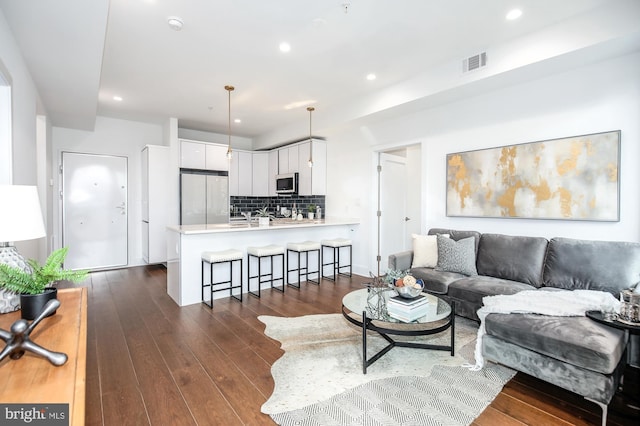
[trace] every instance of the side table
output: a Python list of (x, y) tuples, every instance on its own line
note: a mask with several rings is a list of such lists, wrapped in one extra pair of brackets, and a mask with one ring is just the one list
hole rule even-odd
[[(5, 359), (0, 364), (0, 402), (5, 403), (25, 403), (30, 404), (69, 403), (69, 426), (84, 425), (85, 419), (86, 357), (87, 341), (87, 288), (59, 289), (58, 298), (61, 303), (56, 314), (43, 320), (33, 332), (31, 336), (34, 341), (50, 349), (66, 353), (69, 358), (64, 365), (57, 367), (45, 359), (34, 355), (28, 352), (19, 360)], [(20, 318), (20, 311), (0, 315), (0, 326), (5, 329), (9, 328), (14, 321)]]
[[(640, 368), (634, 367), (627, 363), (622, 379), (622, 390), (615, 395), (611, 403), (614, 409), (624, 414), (630, 415), (636, 418), (640, 418)], [(592, 311), (584, 313), (588, 318), (604, 325), (622, 330), (627, 334), (640, 335), (640, 324), (636, 325), (625, 323), (615, 320), (605, 319), (605, 315), (600, 311)], [(636, 347), (631, 349), (636, 351), (636, 359), (640, 359), (640, 346), (635, 344)], [(631, 353), (627, 353), (628, 359), (631, 357)]]

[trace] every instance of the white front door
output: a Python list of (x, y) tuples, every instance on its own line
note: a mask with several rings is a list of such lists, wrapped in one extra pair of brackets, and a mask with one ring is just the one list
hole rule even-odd
[(62, 199), (63, 243), (69, 250), (64, 267), (72, 269), (93, 269), (126, 266), (128, 262), (127, 226), (128, 222), (127, 183), (128, 174), (126, 157), (62, 152)]

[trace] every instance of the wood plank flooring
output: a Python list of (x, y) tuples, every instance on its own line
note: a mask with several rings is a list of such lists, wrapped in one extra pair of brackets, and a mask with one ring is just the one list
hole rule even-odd
[[(92, 273), (83, 285), (89, 288), (86, 406), (86, 425), (271, 425), (276, 424), (259, 410), (274, 389), (269, 367), (283, 354), (278, 343), (263, 334), (264, 325), (256, 318), (260, 315), (295, 316), (325, 313), (339, 313), (343, 294), (361, 287), (366, 278), (355, 276), (351, 279), (340, 277), (337, 284), (324, 280), (321, 285), (303, 284), (301, 290), (287, 288), (285, 294), (273, 291), (263, 291), (261, 299), (245, 296), (242, 303), (232, 299), (215, 300), (213, 309), (198, 304), (180, 308), (166, 295), (166, 270), (161, 266), (150, 266)], [(600, 408), (576, 395), (523, 374), (518, 373), (473, 425), (595, 425), (600, 423)], [(609, 425), (638, 424), (614, 414), (609, 415)]]

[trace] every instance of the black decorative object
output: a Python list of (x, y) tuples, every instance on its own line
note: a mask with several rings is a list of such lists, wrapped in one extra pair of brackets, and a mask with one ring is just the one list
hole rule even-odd
[[(43, 310), (46, 305), (50, 300), (57, 299), (57, 288), (50, 287), (45, 289), (43, 293), (35, 294), (20, 294), (21, 318), (27, 320), (34, 320)], [(56, 310), (54, 310), (46, 316), (47, 317), (55, 314)]]
[(60, 300), (54, 299), (48, 302), (35, 320), (30, 324), (24, 319), (20, 319), (16, 321), (11, 325), (10, 332), (0, 329), (0, 338), (4, 340), (7, 344), (0, 354), (0, 362), (8, 355), (11, 359), (17, 360), (22, 357), (27, 350), (47, 359), (52, 365), (59, 366), (65, 364), (68, 358), (66, 354), (48, 350), (30, 340), (30, 334), (40, 321), (53, 313), (60, 305)]

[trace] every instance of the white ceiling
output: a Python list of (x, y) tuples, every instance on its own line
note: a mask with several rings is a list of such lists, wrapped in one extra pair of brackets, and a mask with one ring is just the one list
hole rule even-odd
[[(308, 123), (307, 103), (312, 100), (316, 109), (314, 117), (427, 73), (433, 67), (466, 57), (605, 5), (626, 0), (285, 0), (0, 0), (0, 7), (13, 32), (54, 126), (92, 130), (97, 115), (160, 123), (171, 117), (177, 117), (181, 127), (227, 134), (227, 83), (237, 87), (232, 94), (232, 118), (241, 118), (241, 124), (232, 124), (232, 133), (239, 136), (258, 137), (294, 123)], [(171, 30), (166, 22), (168, 16), (178, 16), (185, 22), (182, 31)], [(518, 21), (507, 21), (504, 14), (514, 7), (520, 7), (524, 13)], [(291, 51), (285, 55), (277, 49), (282, 40), (291, 43)], [(372, 83), (364, 78), (370, 72), (378, 76)], [(113, 101), (114, 94), (122, 96), (123, 102)], [(286, 105), (300, 103), (297, 108), (285, 109)]]

